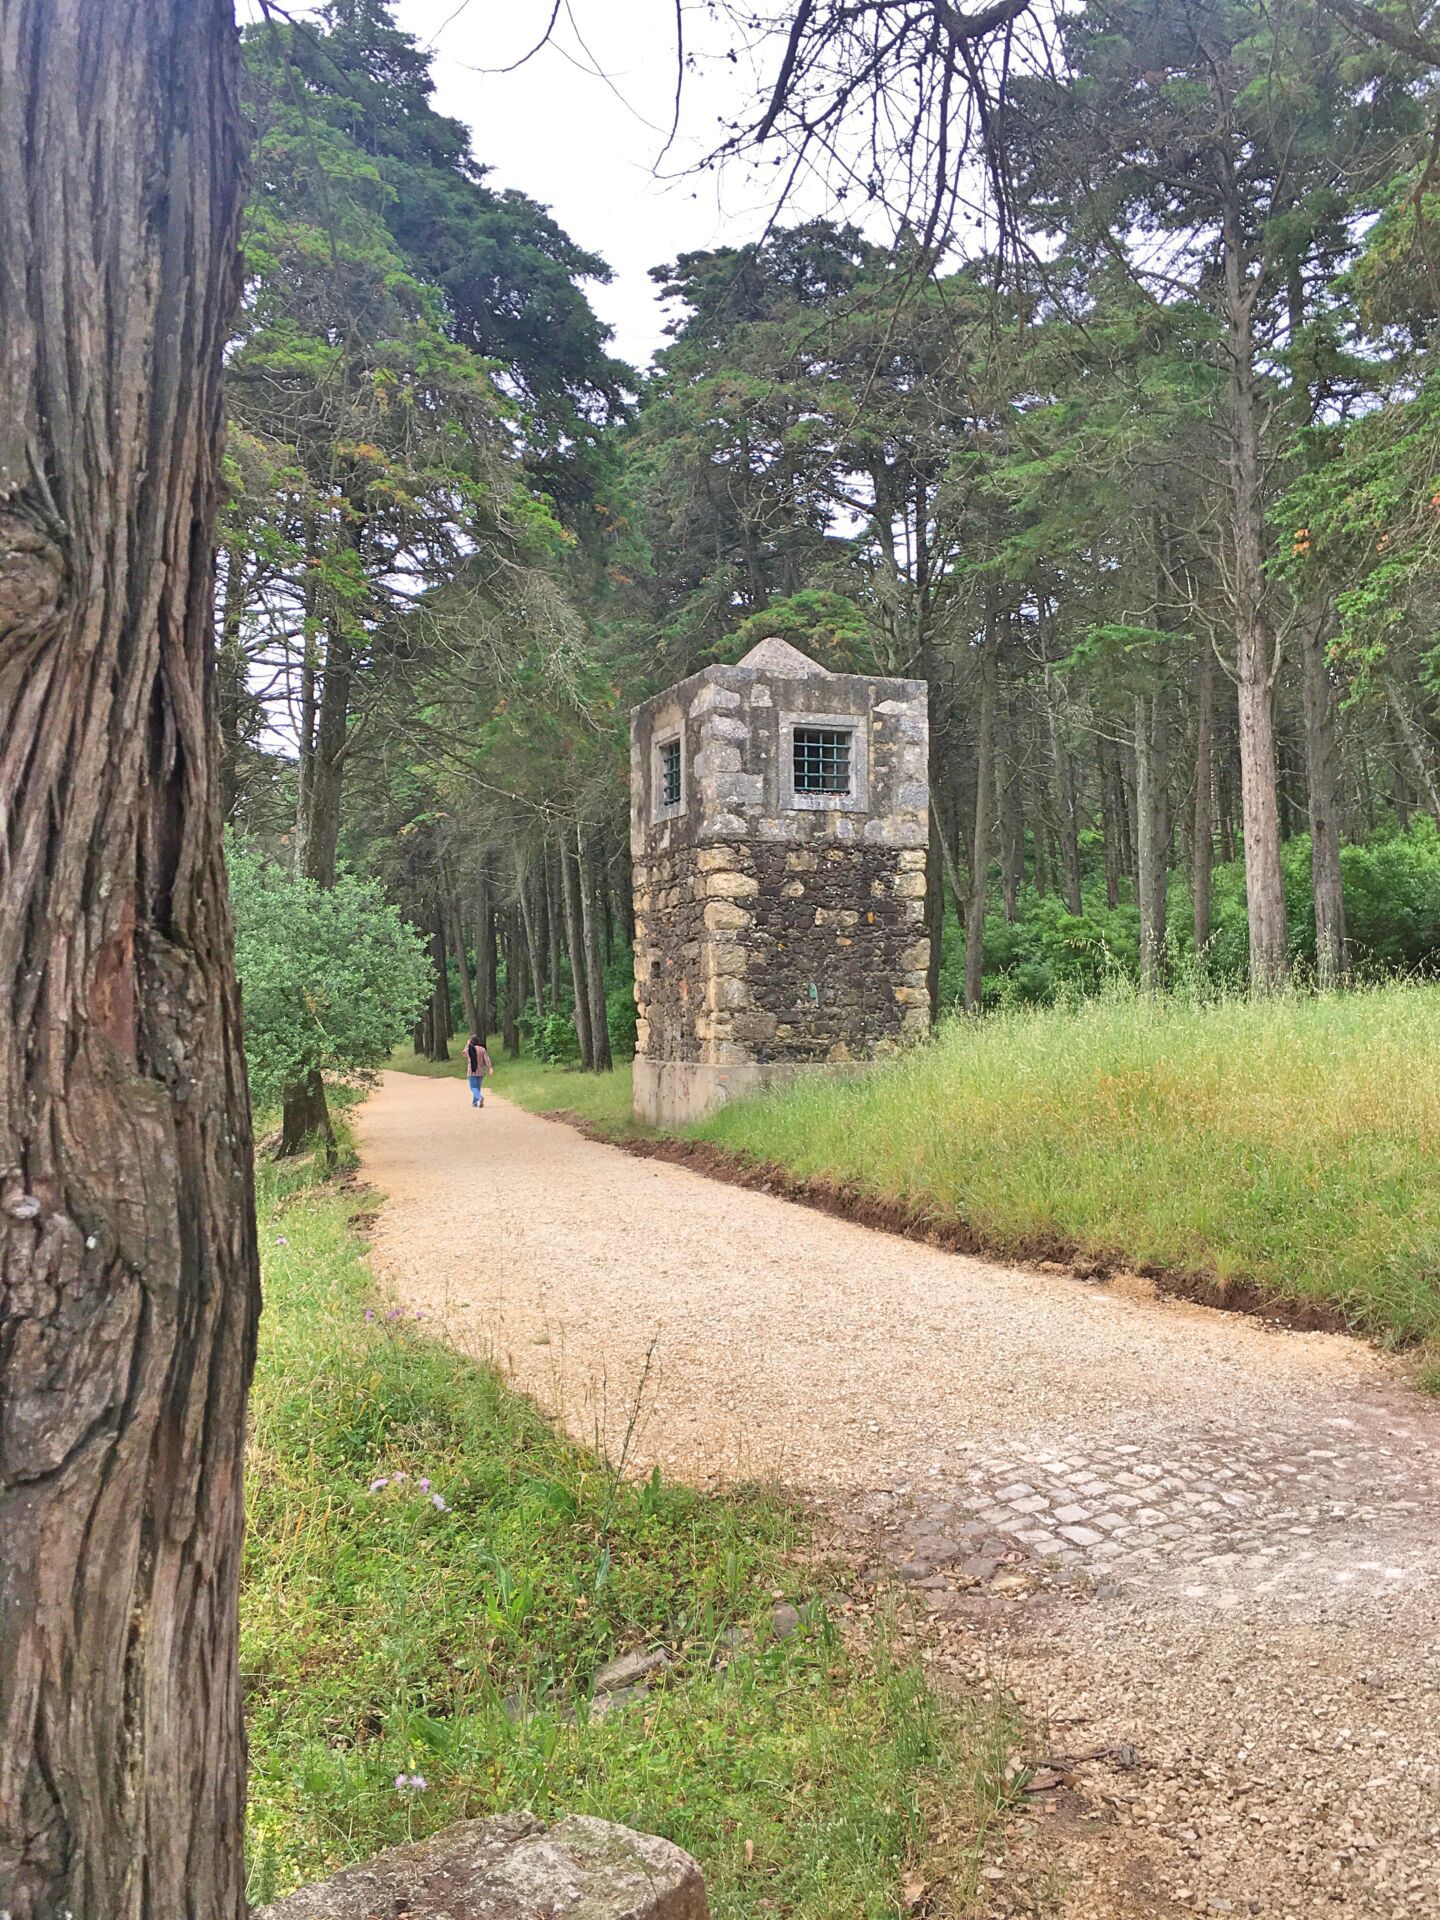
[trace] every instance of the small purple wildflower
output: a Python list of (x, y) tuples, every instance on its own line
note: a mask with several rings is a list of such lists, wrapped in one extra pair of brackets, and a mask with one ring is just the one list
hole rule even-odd
[(432, 1503), (438, 1511), (444, 1512), (448, 1510), (447, 1504), (439, 1493), (431, 1496)]
[(287, 1236), (277, 1236), (275, 1240), (275, 1245), (282, 1247), (288, 1246), (289, 1242)]
[(373, 1321), (374, 1317), (374, 1308), (366, 1308), (364, 1315), (364, 1319), (367, 1323)]
[(395, 1788), (402, 1790), (421, 1791), (425, 1790), (428, 1784), (424, 1776), (417, 1774), (408, 1775), (401, 1773), (395, 1776)]
[(402, 1310), (398, 1308), (391, 1308), (386, 1315), (386, 1320), (393, 1321), (401, 1317)]
[(390, 1484), (389, 1477), (379, 1477), (370, 1484), (369, 1492), (374, 1493), (379, 1492)]
[(423, 1493), (430, 1494), (432, 1483), (428, 1477), (421, 1477), (417, 1483), (419, 1490)]

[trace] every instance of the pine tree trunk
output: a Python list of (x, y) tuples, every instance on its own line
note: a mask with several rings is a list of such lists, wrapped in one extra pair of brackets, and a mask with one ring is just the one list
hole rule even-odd
[(450, 943), (458, 970), (462, 1004), (468, 1034), (474, 1034), (483, 1039), (478, 1022), (478, 1013), (464, 937), (461, 916), (453, 895), (450, 899), (448, 918)]
[(480, 930), (477, 942), (477, 1004), (483, 1023), (482, 1038), (487, 1038), (499, 1023), (498, 974), (498, 949), (494, 895), (489, 856), (479, 890), (479, 910)]
[(520, 956), (520, 943), (514, 910), (507, 917), (504, 929), (505, 980), (503, 993), (502, 1040), (505, 1051), (512, 1058), (519, 1056), (521, 1050), (519, 1026), (519, 1018), (522, 1007), (522, 970)]
[(234, 819), (239, 795), (239, 764), (248, 698), (247, 667), (242, 639), (244, 604), (244, 555), (236, 544), (226, 547), (219, 638), (216, 663), (217, 727), (220, 757), (220, 799), (222, 819), (228, 826)]
[(582, 929), (586, 959), (586, 982), (588, 987), (591, 1042), (591, 1062), (593, 1070), (608, 1072), (614, 1068), (608, 1030), (604, 974), (601, 954), (592, 862), (577, 827), (576, 865), (580, 897)]
[(1234, 622), (1241, 774), (1241, 797), (1252, 990), (1264, 993), (1283, 984), (1289, 971), (1278, 796), (1278, 764), (1274, 716), (1275, 644), (1264, 615), (1264, 519), (1252, 307), (1254, 288), (1244, 283), (1240, 209), (1233, 197), (1224, 219), (1225, 327), (1231, 441), (1230, 476), (1234, 548)]
[(1024, 818), (1014, 703), (1007, 693), (1002, 706), (1004, 725), (998, 732), (994, 750), (997, 792), (997, 812), (1000, 828), (1000, 851), (1002, 906), (1006, 921), (1013, 924), (1018, 918), (1019, 896), (1025, 875)]
[(517, 882), (532, 994), (535, 1004), (537, 1017), (543, 1020), (545, 1012), (544, 987), (533, 898), (533, 875), (520, 870), (517, 874)]
[(136, 0), (126, 7), (5, 0), (0, 17), (0, 781), (5, 861), (0, 959), (0, 1908), (17, 1920), (242, 1920), (244, 1748), (236, 1642), (243, 1431), (259, 1304), (248, 1108), (221, 839), (213, 670), (213, 549), (222, 429), (219, 365), (235, 296), (243, 150), (233, 29), (226, 0)]
[(1047, 717), (1056, 785), (1058, 838), (1067, 911), (1078, 917), (1083, 911), (1081, 863), (1079, 840), (1079, 803), (1074, 758), (1062, 738), (1047, 666)]
[(564, 899), (566, 934), (574, 1001), (573, 1017), (582, 1069), (591, 1070), (594, 1065), (589, 995), (578, 883), (573, 855), (568, 853), (563, 840), (559, 850), (560, 876)]
[(1418, 778), (1420, 790), (1426, 799), (1432, 815), (1440, 825), (1440, 789), (1423, 734), (1401, 693), (1392, 683), (1386, 687), (1387, 699), (1402, 742)]
[(1116, 748), (1101, 734), (1097, 743), (1101, 783), (1101, 818), (1107, 906), (1113, 910), (1119, 903), (1121, 877), (1124, 869), (1121, 833), (1122, 811)]
[(447, 1043), (450, 1033), (449, 998), (445, 942), (439, 907), (433, 909), (430, 942), (430, 952), (434, 976), (431, 998), (430, 1047), (429, 1058), (436, 1063), (448, 1062), (449, 1056)]
[(298, 871), (324, 888), (333, 887), (336, 876), (341, 797), (353, 675), (353, 653), (348, 641), (335, 630), (329, 637), (320, 676), (315, 742), (305, 789), (306, 801), (299, 824)]
[(995, 667), (991, 643), (988, 639), (980, 662), (980, 694), (977, 711), (975, 804), (965, 936), (964, 1005), (967, 1012), (979, 1011), (983, 998), (984, 928), (988, 895), (996, 708)]
[(1193, 938), (1197, 956), (1208, 947), (1211, 934), (1214, 845), (1213, 798), (1214, 652), (1207, 638), (1201, 644), (1197, 670), (1195, 768), (1192, 862)]
[(1339, 756), (1334, 695), (1327, 664), (1322, 611), (1307, 610), (1299, 631), (1303, 689), (1309, 819), (1318, 983), (1323, 989), (1339, 985), (1348, 975), (1348, 946), (1342, 885), (1339, 807)]
[(547, 840), (545, 852), (544, 868), (547, 910), (546, 916), (550, 939), (548, 954), (549, 994), (552, 1006), (558, 1006), (560, 1000), (564, 935), (563, 889), (557, 871), (555, 851)]
[(1140, 920), (1140, 982), (1143, 990), (1154, 993), (1164, 985), (1166, 969), (1167, 856), (1169, 839), (1166, 730), (1161, 695), (1149, 692), (1135, 699), (1137, 879), (1136, 893)]

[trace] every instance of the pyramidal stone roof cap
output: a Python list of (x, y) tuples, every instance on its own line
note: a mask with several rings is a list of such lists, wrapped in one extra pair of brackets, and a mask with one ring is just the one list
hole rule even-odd
[(736, 663), (741, 668), (770, 672), (783, 675), (790, 678), (819, 676), (828, 677), (828, 670), (786, 641), (777, 637), (770, 637), (759, 642)]

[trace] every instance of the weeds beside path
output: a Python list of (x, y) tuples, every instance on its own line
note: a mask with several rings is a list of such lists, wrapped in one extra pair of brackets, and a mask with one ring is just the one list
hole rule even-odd
[[(513, 1808), (594, 1813), (668, 1835), (701, 1859), (719, 1920), (775, 1911), (815, 1919), (893, 1914), (905, 1865), (923, 1851), (929, 1814), (943, 1801), (954, 1848), (946, 1866), (956, 1913), (964, 1910), (979, 1843), (1003, 1795), (1008, 1727), (998, 1707), (946, 1708), (875, 1623), (845, 1626), (818, 1598), (797, 1520), (785, 1503), (756, 1491), (707, 1496), (655, 1474), (636, 1485), (563, 1436), (491, 1368), (443, 1347), (421, 1312), (390, 1308), (374, 1287), (353, 1219), (364, 1198), (294, 1165), (260, 1169), (266, 1304), (255, 1393), (243, 1638), (251, 1748), (250, 1897), (260, 1901), (349, 1860), (462, 1817)], [(604, 1714), (590, 1709), (590, 1683), (604, 1660), (634, 1647), (664, 1647), (673, 1663), (643, 1700)], [(777, 1638), (770, 1624), (777, 1595), (798, 1603), (799, 1626)]]

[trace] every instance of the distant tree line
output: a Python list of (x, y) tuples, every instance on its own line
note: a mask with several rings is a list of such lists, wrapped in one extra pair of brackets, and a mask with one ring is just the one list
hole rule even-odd
[[(1012, 46), (1001, 117), (980, 142), (993, 209), (960, 267), (939, 264), (964, 208), (917, 213), (893, 247), (833, 220), (777, 227), (757, 245), (687, 256), (655, 272), (674, 314), (670, 343), (644, 378), (613, 361), (583, 285), (606, 271), (523, 195), (493, 192), (462, 128), (432, 109), (427, 56), (375, 0), (336, 0), (318, 29), (268, 23), (247, 40), (249, 105), (259, 133), (242, 318), (231, 366), (231, 482), (220, 598), (230, 809), (240, 829), (327, 886), (340, 860), (381, 878), (430, 943), (437, 990), (413, 1038), (439, 1058), (457, 1018), (515, 1048), (523, 1035), (602, 1070), (626, 1037), (623, 976), (629, 931), (625, 711), (654, 689), (777, 631), (836, 668), (920, 674), (932, 696), (931, 984), (937, 1008), (1088, 982), (1115, 966), (1158, 989), (1177, 965), (1258, 987), (1434, 962), (1440, 915), (1412, 902), (1435, 887), (1440, 751), (1433, 608), (1440, 471), (1435, 435), (1433, 77), (1395, 40), (1303, 0), (1091, 0), (1028, 41), (1025, 9), (1001, 9), (970, 36), (977, 47)], [(841, 29), (821, 7), (799, 31), (795, 61), (822, 57), (806, 36)], [(1345, 853), (1408, 836), (1407, 852), (1359, 867)], [(735, 144), (784, 133), (786, 103), (764, 124), (736, 123)], [(968, 40), (933, 44), (935, 87)], [(934, 115), (896, 139), (930, 141)]]

